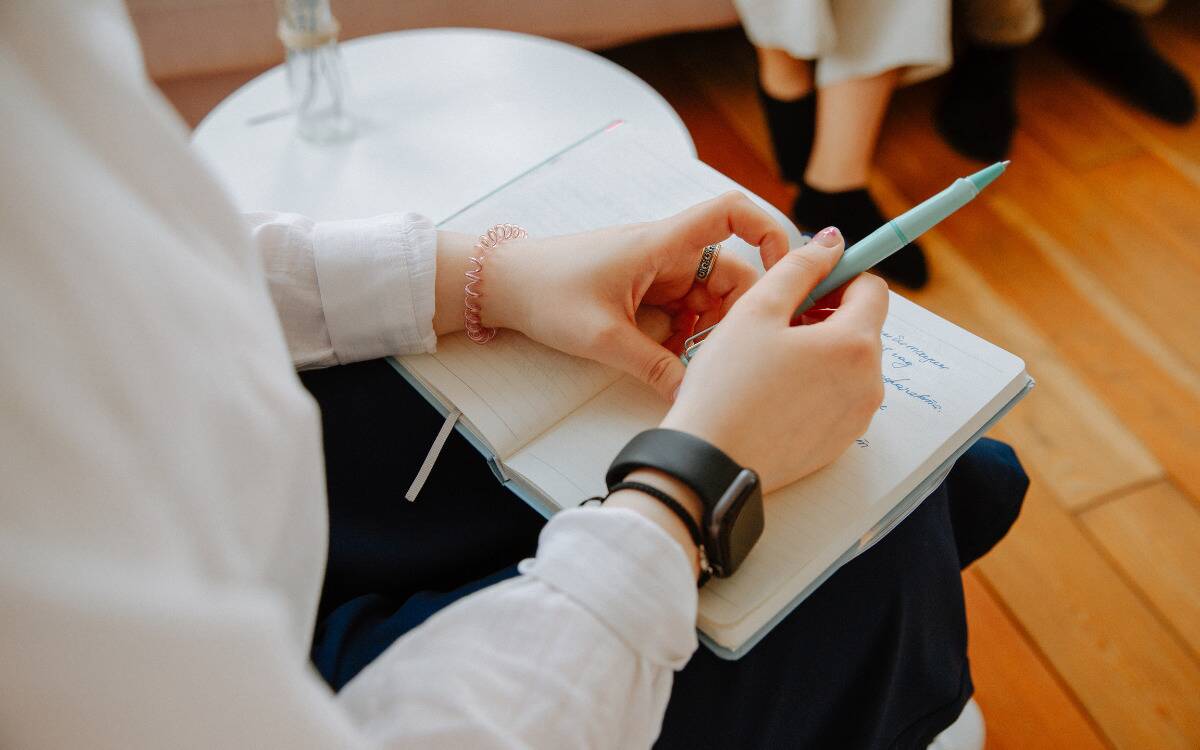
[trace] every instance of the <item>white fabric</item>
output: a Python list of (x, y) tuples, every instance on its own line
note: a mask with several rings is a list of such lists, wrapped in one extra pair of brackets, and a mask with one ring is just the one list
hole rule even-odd
[(318, 414), (293, 372), (293, 362), (313, 366), (430, 346), (434, 239), (420, 219), (392, 217), (326, 227), (295, 216), (266, 215), (253, 218), (258, 249), (225, 197), (187, 150), (185, 129), (145, 79), (124, 11), (116, 0), (16, 0), (0, 4), (0, 86), (6, 101), (0, 161), (0, 301), (4, 354), (0, 361), (0, 613), (0, 746), (119, 748), (327, 747), (647, 746), (657, 732), (675, 670), (693, 651), (696, 595), (684, 554), (663, 531), (633, 513), (614, 510), (565, 512), (545, 527), (538, 557), (519, 579), (468, 598), (403, 638), (336, 698), (313, 672), (306, 657), (324, 565), (327, 524)]
[(326, 321), (333, 347), (341, 363), (370, 359), (382, 352), (432, 351), (436, 343), (432, 325), (434, 310), (434, 263), (436, 240), (433, 224), (426, 218), (411, 214), (401, 217), (388, 215), (371, 221), (328, 222), (318, 225), (314, 231), (313, 248)]
[(823, 87), (844, 81), (868, 77), (896, 68), (903, 68), (902, 81), (912, 83), (943, 72), (951, 64), (951, 0), (734, 0), (747, 35), (757, 47), (781, 49), (798, 59), (816, 60), (816, 85)]
[(433, 329), (436, 234), (429, 219), (415, 214), (378, 216), (370, 219), (318, 223), (297, 214), (263, 212), (245, 216), (252, 236), (259, 249), (270, 290), (295, 365), (300, 369), (347, 363), (392, 354), (432, 351), (437, 343)]

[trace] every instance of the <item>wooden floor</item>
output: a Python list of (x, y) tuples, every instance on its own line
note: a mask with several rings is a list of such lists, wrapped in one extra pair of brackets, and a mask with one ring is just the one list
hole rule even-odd
[[(990, 748), (1200, 748), (1200, 125), (1175, 129), (1131, 111), (1077, 76), (1046, 50), (1034, 49), (1021, 70), (1020, 123), (1008, 174), (968, 207), (926, 237), (934, 281), (913, 299), (1023, 357), (1039, 385), (994, 433), (1016, 446), (1034, 481), (1023, 514), (1009, 538), (965, 574), (976, 695), (987, 719)], [(687, 122), (703, 159), (786, 210), (793, 192), (774, 173), (764, 124), (754, 96), (752, 51), (736, 31), (665, 38), (613, 51), (609, 55), (657, 87)], [(873, 190), (889, 212), (897, 213), (979, 166), (954, 154), (936, 135), (929, 117), (938, 82), (900, 92), (884, 129)], [(1153, 21), (1153, 36), (1200, 88), (1200, 11), (1193, 5)], [(236, 73), (162, 86), (191, 123), (250, 74)]]

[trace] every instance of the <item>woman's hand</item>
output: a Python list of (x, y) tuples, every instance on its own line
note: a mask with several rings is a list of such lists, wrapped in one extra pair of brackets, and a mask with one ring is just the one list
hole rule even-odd
[(843, 240), (835, 228), (820, 232), (809, 244), (786, 255), (734, 306), (724, 321), (705, 341), (689, 365), (686, 379), (662, 426), (693, 433), (722, 449), (739, 463), (757, 470), (767, 491), (797, 480), (837, 458), (867, 427), (883, 398), (880, 333), (888, 308), (887, 286), (877, 277), (865, 274), (820, 302), (820, 307), (837, 307), (826, 319), (806, 325), (792, 326), (794, 309), (830, 271), (842, 254)]
[[(486, 259), (480, 287), (483, 325), (515, 330), (551, 347), (620, 368), (652, 386), (667, 400), (673, 397), (686, 371), (677, 356), (685, 337), (720, 320), (757, 279), (754, 269), (731, 253), (722, 254), (705, 281), (697, 281), (696, 274), (703, 248), (735, 234), (758, 248), (768, 266), (787, 253), (788, 239), (782, 228), (742, 193), (730, 192), (663, 220), (567, 236), (528, 239), (501, 244)], [(662, 343), (637, 328), (637, 312), (642, 305), (658, 307), (670, 317), (670, 332)], [(438, 334), (461, 328), (462, 274), (454, 278), (451, 264), (445, 289), (457, 306), (455, 317), (435, 324)], [(443, 295), (443, 257), (439, 247), (438, 295)]]

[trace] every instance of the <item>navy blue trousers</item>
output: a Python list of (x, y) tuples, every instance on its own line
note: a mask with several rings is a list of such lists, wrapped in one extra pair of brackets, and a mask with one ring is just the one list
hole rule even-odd
[[(907, 519), (871, 549), (842, 568), (740, 661), (723, 661), (701, 647), (676, 679), (657, 748), (742, 748), (923, 748), (955, 719), (973, 691), (966, 651), (967, 638), (960, 570), (990, 549), (1016, 521), (1028, 480), (1009, 446), (983, 439), (960, 459), (946, 481)], [(330, 517), (329, 559), (312, 652), (313, 663), (333, 688), (339, 689), (396, 639), (454, 600), (515, 574), (515, 562), (534, 553), (543, 518), (498, 484), (476, 451), (455, 433), (448, 442), (415, 504), (402, 498), (443, 419), (384, 362), (377, 361), (304, 373), (303, 382), (320, 403), (323, 419)]]

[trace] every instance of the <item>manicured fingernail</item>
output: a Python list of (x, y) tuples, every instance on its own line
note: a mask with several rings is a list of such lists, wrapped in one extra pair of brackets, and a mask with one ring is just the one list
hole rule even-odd
[(837, 245), (841, 238), (840, 231), (835, 227), (831, 226), (822, 230), (815, 235), (813, 239), (814, 242), (824, 247), (833, 247)]

